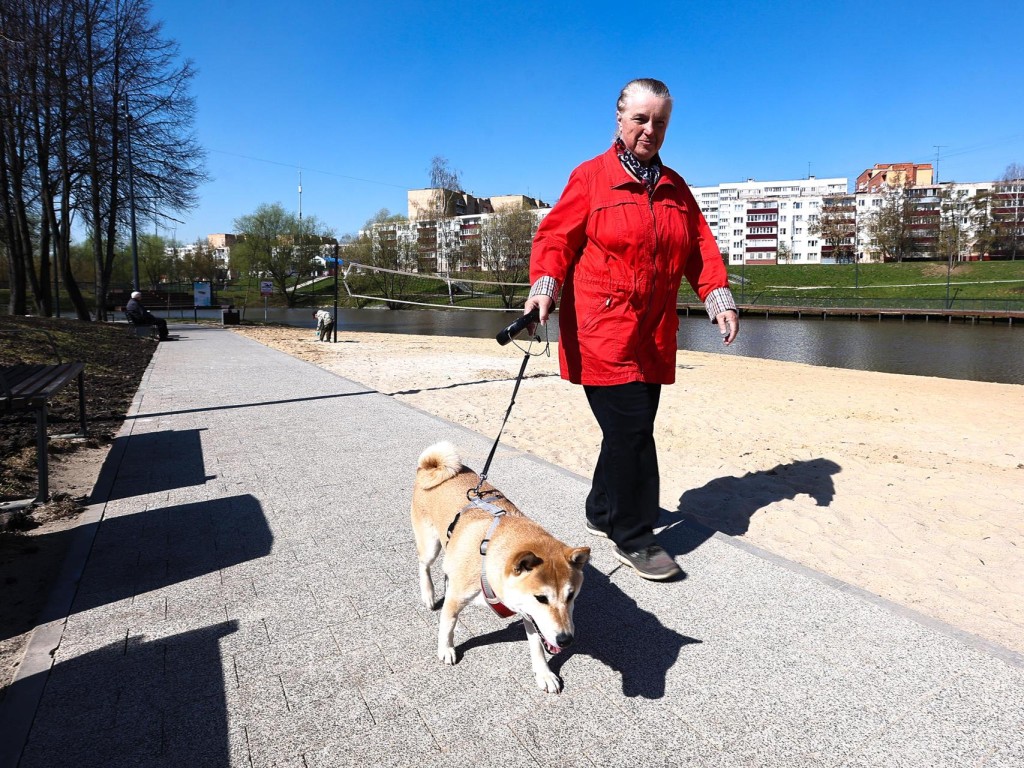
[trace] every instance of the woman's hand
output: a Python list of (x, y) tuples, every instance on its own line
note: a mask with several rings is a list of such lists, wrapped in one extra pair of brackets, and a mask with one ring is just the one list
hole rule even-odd
[[(540, 325), (545, 325), (550, 314), (554, 307), (554, 301), (550, 296), (540, 294), (529, 297), (524, 304), (524, 314), (530, 312), (535, 306), (539, 312)], [(529, 333), (533, 334), (533, 329), (530, 329)]]
[(719, 327), (725, 345), (730, 345), (738, 335), (739, 327), (738, 313), (733, 310), (728, 310), (718, 314), (715, 319)]

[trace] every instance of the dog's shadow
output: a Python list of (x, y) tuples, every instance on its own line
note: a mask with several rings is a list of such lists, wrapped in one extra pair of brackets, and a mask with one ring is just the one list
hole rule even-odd
[(818, 458), (778, 465), (772, 469), (735, 476), (716, 478), (700, 488), (687, 491), (680, 496), (678, 509), (673, 512), (662, 511), (659, 525), (666, 527), (659, 534), (659, 541), (674, 555), (684, 554), (694, 550), (718, 532), (731, 536), (742, 536), (748, 532), (752, 515), (772, 504), (804, 494), (810, 496), (820, 508), (829, 506), (835, 495), (834, 475), (841, 472), (842, 466), (828, 459)]
[[(549, 657), (549, 667), (556, 675), (574, 655), (587, 655), (621, 675), (622, 694), (628, 697), (662, 698), (665, 693), (667, 672), (675, 665), (682, 647), (702, 641), (681, 634), (667, 627), (653, 614), (643, 609), (605, 574), (588, 564), (585, 568), (585, 582), (573, 614), (577, 640), (572, 646), (556, 656)], [(520, 619), (501, 629), (470, 638), (458, 647), (460, 655), (478, 646), (507, 642), (525, 642), (525, 632)]]

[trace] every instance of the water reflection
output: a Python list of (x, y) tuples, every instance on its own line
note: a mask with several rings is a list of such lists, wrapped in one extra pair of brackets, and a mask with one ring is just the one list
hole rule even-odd
[[(724, 348), (717, 328), (705, 316), (680, 316), (679, 347), (686, 349), (851, 369), (970, 380), (1024, 384), (1024, 328), (1000, 324), (966, 324), (962, 322), (830, 319), (761, 317), (753, 314), (743, 316), (740, 338), (729, 348)], [(516, 317), (516, 313), (432, 310), (340, 309), (339, 328), (350, 331), (491, 338)], [(243, 320), (258, 322), (266, 321), (314, 329), (311, 310), (249, 308)], [(557, 314), (549, 326), (551, 340), (557, 339)]]

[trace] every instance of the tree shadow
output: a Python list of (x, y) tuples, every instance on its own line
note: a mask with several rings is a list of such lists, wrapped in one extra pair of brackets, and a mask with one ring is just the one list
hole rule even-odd
[[(215, 477), (206, 475), (200, 431), (196, 430), (169, 430), (118, 437), (117, 441), (128, 441), (124, 447), (122, 460), (108, 468), (116, 471), (117, 482), (112, 484), (107, 498), (116, 499), (181, 488), (202, 485)], [(117, 455), (122, 454), (113, 445), (111, 453)], [(98, 478), (98, 487), (104, 478)]]
[(659, 541), (672, 554), (684, 554), (694, 550), (717, 532), (730, 536), (741, 536), (747, 533), (752, 515), (773, 503), (807, 494), (821, 507), (829, 507), (835, 495), (834, 475), (841, 472), (841, 466), (825, 457), (779, 465), (771, 469), (734, 476), (716, 478), (700, 488), (687, 491), (680, 496), (678, 509), (673, 512), (662, 511), (659, 525), (666, 527), (659, 534)]
[[(237, 622), (231, 621), (148, 642), (136, 636), (57, 663), (47, 671), (47, 693), (33, 719), (31, 730), (18, 764), (24, 766), (52, 766), (59, 765), (94, 766), (131, 765), (143, 768), (162, 766), (225, 766), (232, 763), (227, 713), (226, 692), (220, 641), (237, 630)], [(30, 688), (35, 681), (26, 677), (13, 685), (9, 694), (18, 696), (20, 687)]]
[(0, 641), (19, 635), (48, 622), (212, 573), (271, 554), (274, 538), (259, 501), (247, 494), (238, 496), (148, 510), (105, 519), (75, 528), (40, 535), (34, 539), (38, 547), (88, 547), (88, 565), (67, 594), (62, 590), (54, 593), (36, 616), (28, 612), (14, 614), (0, 625)]

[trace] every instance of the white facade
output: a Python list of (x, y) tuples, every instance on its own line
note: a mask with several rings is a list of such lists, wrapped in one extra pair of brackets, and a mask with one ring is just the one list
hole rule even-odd
[(712, 187), (691, 187), (692, 191), (715, 236), (720, 249), (728, 255), (728, 264), (774, 264), (779, 262), (779, 246), (783, 244), (787, 263), (822, 263), (821, 240), (810, 233), (811, 225), (818, 219), (825, 196), (847, 193), (848, 179), (840, 177), (823, 179), (811, 178), (797, 180), (729, 182)]
[[(885, 190), (849, 193), (847, 178), (811, 179), (730, 183), (691, 189), (723, 253), (728, 253), (728, 265), (789, 263), (796, 264), (821, 264), (836, 263), (828, 245), (812, 232), (825, 204), (834, 205), (837, 198), (843, 198), (856, 233), (848, 242), (859, 261), (881, 261), (881, 252), (868, 233), (872, 215), (883, 205)], [(921, 217), (938, 210), (944, 222), (954, 217), (964, 233), (960, 247), (962, 259), (972, 257), (972, 246), (976, 233), (976, 220), (971, 211), (971, 201), (980, 195), (990, 196), (996, 182), (931, 184), (909, 188), (914, 208)], [(928, 254), (935, 234), (922, 231), (916, 235), (920, 253)], [(962, 198), (952, 203), (948, 202), (951, 197)]]

